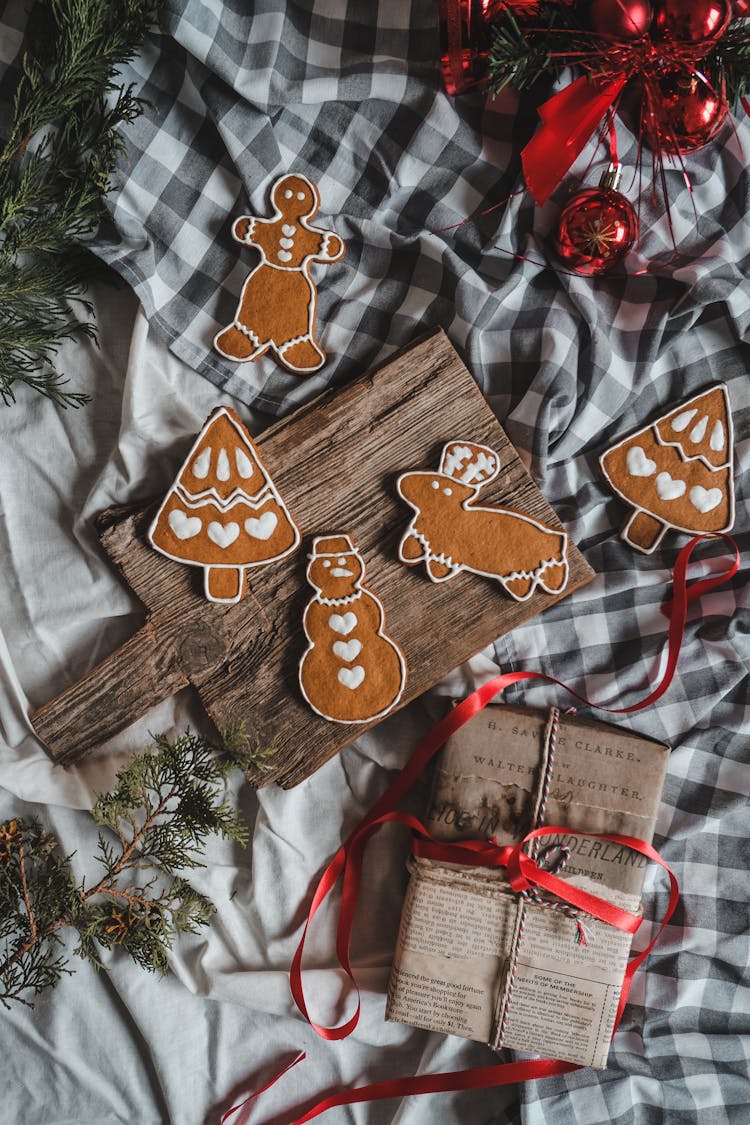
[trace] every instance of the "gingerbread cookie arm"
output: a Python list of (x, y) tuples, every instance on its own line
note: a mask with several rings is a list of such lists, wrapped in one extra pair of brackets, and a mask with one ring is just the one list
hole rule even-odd
[(234, 240), (242, 244), (249, 245), (253, 245), (253, 239), (252, 237), (255, 225), (259, 221), (253, 216), (240, 216), (233, 224), (231, 233)]
[(321, 243), (319, 251), (315, 254), (312, 260), (321, 263), (332, 263), (338, 261), (344, 256), (346, 249), (344, 242), (334, 231), (327, 230), (322, 233)]

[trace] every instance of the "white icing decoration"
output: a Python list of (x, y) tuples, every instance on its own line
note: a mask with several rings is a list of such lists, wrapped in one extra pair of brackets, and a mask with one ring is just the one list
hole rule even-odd
[(353, 612), (349, 611), (343, 615), (332, 614), (329, 619), (329, 627), (335, 632), (341, 635), (346, 636), (353, 631), (357, 624), (357, 617)]
[(250, 459), (242, 449), (238, 447), (235, 452), (235, 457), (238, 473), (243, 479), (247, 479), (252, 476), (254, 470), (252, 461)]
[(196, 459), (193, 463), (192, 470), (194, 476), (199, 479), (205, 479), (209, 472), (211, 456), (212, 452), (211, 447), (206, 447)]
[(186, 513), (179, 509), (173, 509), (170, 513), (168, 519), (169, 526), (178, 539), (183, 540), (195, 537), (201, 531), (202, 525), (202, 521), (197, 517), (189, 517)]
[(365, 678), (365, 671), (362, 666), (357, 665), (351, 668), (343, 668), (339, 670), (338, 675), (339, 682), (350, 690), (355, 690), (361, 685)]
[(637, 445), (628, 450), (626, 461), (628, 471), (631, 476), (638, 477), (648, 477), (654, 474), (657, 468), (656, 462), (647, 457), (644, 450), (641, 446)]
[(471, 456), (471, 450), (465, 446), (455, 446), (446, 454), (442, 472), (449, 476), (455, 476), (462, 468), (465, 460)]
[(483, 478), (493, 474), (496, 467), (496, 459), (488, 457), (484, 452), (478, 452), (476, 459), (466, 470), (463, 474), (460, 479), (462, 483), (470, 484), (478, 477)]
[(292, 254), (288, 251), (283, 249), (278, 251), (278, 257), (280, 261), (287, 262), (292, 259)]
[(292, 237), (296, 232), (296, 227), (291, 224), (285, 224), (281, 227), (283, 235), (288, 237)]
[(293, 238), (282, 237), (279, 241), (282, 248), (289, 250), (294, 246), (294, 242)]
[(247, 534), (253, 538), (265, 541), (269, 539), (277, 527), (278, 521), (277, 515), (274, 512), (268, 511), (258, 518), (250, 518), (246, 519), (244, 524)]
[(725, 441), (724, 428), (721, 421), (717, 420), (712, 429), (710, 440), (710, 447), (713, 452), (721, 452), (725, 447)]
[(723, 499), (723, 494), (720, 488), (714, 488), (707, 490), (699, 485), (695, 485), (690, 491), (689, 498), (694, 507), (700, 512), (704, 514), (710, 512), (720, 504)]
[(708, 423), (708, 419), (707, 415), (703, 415), (699, 422), (692, 429), (689, 436), (691, 442), (696, 444), (701, 442), (705, 435)]
[(353, 639), (347, 642), (339, 641), (335, 642), (332, 647), (334, 654), (340, 659), (347, 662), (353, 661), (359, 654), (362, 649), (362, 644), (358, 639)]
[(228, 456), (226, 451), (223, 447), (219, 454), (216, 471), (216, 475), (219, 481), (225, 482), (229, 479), (231, 471)]
[(433, 490), (439, 490), (440, 486), (440, 485), (439, 481), (435, 480), (431, 482), (431, 486)]
[(669, 473), (665, 471), (658, 474), (655, 481), (657, 494), (661, 500), (672, 500), (681, 497), (686, 491), (686, 483), (682, 480), (672, 478)]
[(291, 189), (286, 189), (284, 193), (285, 197), (285, 198), (290, 199), (293, 197), (293, 193)]
[(690, 423), (697, 412), (697, 408), (693, 408), (679, 414), (677, 417), (675, 417), (671, 424), (673, 430), (679, 433), (685, 430)]
[(297, 198), (300, 202), (305, 200), (305, 193), (301, 191), (297, 193)]
[(240, 533), (240, 526), (235, 522), (231, 522), (225, 525), (215, 522), (211, 522), (208, 527), (207, 532), (209, 538), (218, 546), (222, 549), (228, 548), (238, 537)]

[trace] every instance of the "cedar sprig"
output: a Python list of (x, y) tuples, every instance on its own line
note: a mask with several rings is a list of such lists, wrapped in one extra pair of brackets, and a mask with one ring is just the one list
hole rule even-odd
[(56, 838), (43, 830), (37, 820), (11, 819), (0, 826), (0, 1002), (8, 1008), (12, 1001), (31, 1004), (29, 997), (55, 985), (69, 971), (62, 934), (68, 928), (78, 932), (76, 954), (101, 968), (100, 950), (119, 947), (145, 969), (162, 973), (168, 969), (167, 955), (179, 934), (196, 932), (209, 922), (215, 907), (176, 872), (201, 866), (207, 838), (214, 834), (246, 844), (248, 833), (240, 818), (223, 795), (226, 778), (235, 764), (224, 746), (218, 748), (200, 736), (190, 732), (171, 740), (162, 734), (118, 774), (115, 789), (98, 798), (92, 813), (100, 829), (96, 857), (103, 874), (90, 885), (73, 877), (71, 857), (63, 854)]
[(116, 159), (124, 144), (119, 129), (142, 113), (143, 103), (117, 81), (116, 68), (133, 57), (156, 13), (157, 0), (49, 0), (38, 5), (31, 17), (30, 46), (22, 58), (9, 135), (0, 149), (0, 398), (6, 405), (15, 401), (14, 385), (25, 383), (63, 406), (79, 406), (88, 396), (64, 389), (65, 376), (54, 368), (53, 358), (64, 339), (96, 336), (93, 321), (74, 316), (70, 302), (77, 302), (89, 319), (92, 305), (83, 299), (87, 277), (94, 271), (93, 260), (79, 244), (97, 230)]

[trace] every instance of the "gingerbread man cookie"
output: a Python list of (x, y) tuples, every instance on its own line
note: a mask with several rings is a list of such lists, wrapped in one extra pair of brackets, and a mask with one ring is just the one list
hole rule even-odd
[(397, 481), (398, 493), (416, 512), (399, 545), (399, 559), (410, 567), (424, 562), (431, 582), (445, 582), (464, 570), (497, 580), (514, 600), (525, 601), (537, 587), (554, 595), (564, 589), (568, 581), (567, 536), (564, 531), (549, 527), (523, 513), (500, 507), (479, 507), (474, 501), (481, 487), (496, 477), (500, 469), (499, 457), (492, 449), (472, 442), (452, 441), (444, 446), (438, 472), (413, 471), (402, 474)]
[(651, 555), (669, 529), (688, 534), (704, 534), (730, 531), (734, 521), (733, 446), (732, 420), (726, 385), (716, 385), (671, 409), (662, 417), (616, 444), (600, 456), (601, 471), (611, 487), (633, 510), (621, 531), (622, 538), (641, 552)]
[(324, 718), (341, 723), (363, 722), (382, 717), (398, 703), (406, 683), (406, 662), (399, 648), (384, 632), (385, 618), (382, 603), (362, 585), (365, 571), (364, 562), (347, 535), (314, 538), (306, 576), (316, 593), (304, 611), (303, 626), (309, 645), (300, 662), (299, 677), (302, 693), (311, 707)]
[(276, 211), (270, 219), (242, 215), (233, 225), (233, 237), (242, 244), (255, 247), (262, 258), (245, 281), (234, 321), (215, 336), (214, 345), (223, 356), (237, 362), (252, 362), (270, 349), (284, 366), (294, 374), (305, 375), (315, 372), (323, 365), (326, 357), (316, 338), (315, 325), (317, 289), (309, 274), (312, 263), (328, 264), (338, 261), (345, 254), (345, 244), (335, 232), (312, 226), (308, 222), (319, 212), (320, 200), (317, 188), (304, 175), (292, 174), (280, 178), (271, 188), (271, 201)]

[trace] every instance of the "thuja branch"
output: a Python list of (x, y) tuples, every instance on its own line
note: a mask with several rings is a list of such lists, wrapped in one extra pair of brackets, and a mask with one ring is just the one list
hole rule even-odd
[(77, 336), (94, 336), (94, 322), (75, 316), (70, 303), (76, 300), (88, 317), (92, 306), (82, 298), (92, 263), (80, 242), (97, 229), (117, 156), (123, 145), (119, 127), (139, 116), (143, 104), (116, 81), (116, 68), (134, 56), (155, 13), (157, 0), (45, 0), (34, 9), (28, 49), (22, 59), (9, 134), (0, 151), (0, 400), (7, 405), (15, 401), (15, 385), (24, 383), (64, 405), (80, 405), (87, 396), (64, 388), (65, 378), (52, 361), (63, 340)]
[(99, 950), (120, 947), (145, 969), (165, 973), (168, 953), (179, 933), (194, 932), (209, 922), (214, 907), (177, 872), (201, 866), (206, 841), (213, 833), (245, 843), (248, 835), (236, 812), (222, 796), (226, 776), (234, 766), (237, 753), (235, 746), (218, 749), (199, 736), (189, 732), (171, 741), (163, 735), (118, 774), (116, 789), (98, 799), (92, 814), (100, 828), (97, 857), (103, 873), (91, 885), (75, 880), (69, 857), (62, 854), (58, 841), (35, 821), (11, 820), (0, 825), (0, 1002), (7, 1007), (14, 1001), (29, 1003), (29, 997), (55, 985), (68, 971), (62, 934), (67, 928), (77, 933), (76, 953), (100, 968)]

